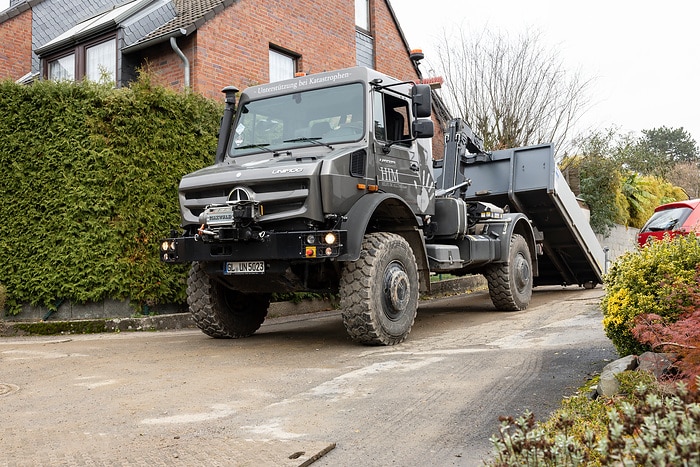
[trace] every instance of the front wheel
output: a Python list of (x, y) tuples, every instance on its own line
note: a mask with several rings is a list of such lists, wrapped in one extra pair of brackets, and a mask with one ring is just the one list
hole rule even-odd
[(529, 304), (532, 295), (533, 273), (531, 254), (526, 241), (521, 235), (513, 234), (511, 238), (508, 262), (504, 264), (498, 264), (490, 266), (484, 275), (487, 279), (490, 297), (496, 309), (506, 311), (518, 311), (526, 309)]
[(219, 338), (237, 338), (248, 337), (257, 331), (262, 324), (266, 316), (270, 302), (270, 294), (254, 293), (244, 293), (228, 288), (214, 276), (208, 275), (202, 263), (194, 262), (190, 270), (187, 281), (187, 300), (193, 319), (199, 328), (210, 337)]
[(416, 317), (419, 294), (418, 275), (415, 258), (407, 241), (399, 235), (391, 233), (372, 233), (365, 236), (360, 257), (356, 262), (348, 263), (344, 268), (340, 283), (340, 303), (344, 324), (349, 335), (357, 342), (370, 345), (393, 345), (404, 341), (409, 333)]

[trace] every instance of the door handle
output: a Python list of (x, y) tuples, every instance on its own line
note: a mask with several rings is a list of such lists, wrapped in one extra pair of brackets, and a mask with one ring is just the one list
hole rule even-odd
[(413, 162), (410, 165), (410, 169), (415, 172), (418, 172), (419, 170), (419, 165), (417, 163)]

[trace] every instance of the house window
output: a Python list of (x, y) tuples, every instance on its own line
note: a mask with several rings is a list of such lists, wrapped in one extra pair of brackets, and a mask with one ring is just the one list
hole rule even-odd
[(296, 68), (296, 58), (293, 56), (271, 48), (269, 51), (269, 81), (272, 82), (293, 78), (295, 76)]
[(105, 81), (114, 83), (116, 79), (116, 69), (117, 61), (116, 38), (113, 36), (106, 40), (102, 39), (88, 43), (81, 44), (70, 50), (70, 54), (64, 54), (56, 58), (48, 57), (45, 63), (45, 74), (49, 80), (75, 80), (88, 79), (95, 82)]
[(68, 80), (75, 81), (75, 54), (72, 54), (53, 60), (48, 63), (48, 79), (55, 81)]
[(375, 54), (374, 47), (374, 40), (371, 34), (370, 0), (355, 0), (355, 15), (356, 29), (355, 33), (356, 41), (356, 65), (374, 69)]
[(356, 27), (368, 32), (370, 31), (369, 1), (370, 0), (355, 0), (355, 13)]
[(85, 77), (90, 80), (96, 82), (105, 81), (110, 82), (114, 82), (115, 78), (116, 64), (116, 41), (112, 39), (86, 48), (85, 73)]

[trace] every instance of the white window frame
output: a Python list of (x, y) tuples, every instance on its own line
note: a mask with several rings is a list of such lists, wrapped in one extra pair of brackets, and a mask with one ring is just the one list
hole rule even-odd
[(369, 33), (371, 31), (370, 26), (370, 21), (369, 0), (355, 0), (355, 21), (356, 27), (364, 31)]
[(271, 82), (280, 81), (285, 79), (294, 78), (296, 71), (297, 59), (298, 58), (288, 53), (286, 53), (278, 49), (271, 47), (269, 50), (269, 81)]
[[(115, 84), (117, 76), (117, 41), (116, 34), (112, 34), (107, 36), (103, 36), (89, 42), (79, 44), (72, 48), (47, 57), (43, 61), (43, 75), (48, 79), (53, 79), (51, 70), (54, 65), (67, 57), (74, 56), (74, 68), (72, 78), (69, 73), (64, 73), (57, 79), (69, 79), (77, 81), (87, 78), (93, 81), (99, 81), (102, 76), (101, 69), (110, 74), (112, 83)], [(97, 64), (93, 70), (89, 70), (88, 57), (89, 50), (111, 43), (114, 45), (109, 46), (109, 52), (103, 55), (102, 62)], [(108, 63), (104, 61), (104, 57), (112, 55), (111, 61), (107, 58)]]
[(113, 38), (108, 40), (96, 43), (89, 46), (85, 47), (85, 73), (84, 77), (94, 82), (102, 82), (106, 77), (108, 82), (115, 83), (116, 71), (116, 39)]
[(75, 80), (75, 67), (76, 57), (75, 52), (55, 59), (48, 62), (48, 74), (47, 76), (49, 80), (58, 81), (66, 80), (73, 81)]

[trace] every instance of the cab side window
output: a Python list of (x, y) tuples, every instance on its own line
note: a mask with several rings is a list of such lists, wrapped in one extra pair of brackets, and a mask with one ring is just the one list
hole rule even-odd
[(391, 142), (405, 146), (411, 146), (410, 122), (408, 102), (395, 96), (383, 93), (376, 93), (374, 103), (374, 122), (375, 138), (380, 141)]

